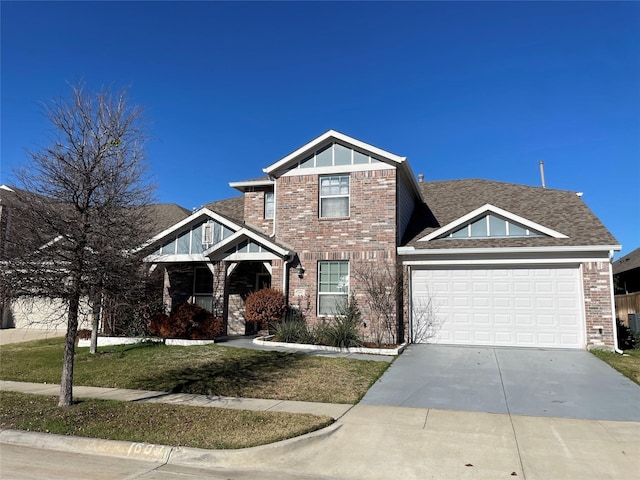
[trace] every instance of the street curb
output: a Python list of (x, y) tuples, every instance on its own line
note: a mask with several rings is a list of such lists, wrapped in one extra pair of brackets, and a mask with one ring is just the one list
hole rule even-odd
[(247, 448), (227, 450), (212, 450), (184, 447), (175, 447), (145, 443), (100, 439), (7, 429), (0, 431), (0, 443), (50, 450), (78, 453), (83, 453), (147, 461), (156, 463), (208, 468), (246, 465), (246, 459), (251, 459), (254, 463), (258, 458), (271, 459), (281, 450), (290, 451), (327, 438), (340, 428), (341, 424), (335, 423), (327, 427), (301, 436), (270, 444)]
[(68, 452), (83, 453), (143, 460), (159, 463), (167, 463), (173, 447), (152, 444), (90, 438), (35, 432), (29, 432), (17, 430), (0, 430), (0, 443), (8, 443), (28, 447)]
[(342, 425), (336, 422), (328, 427), (297, 437), (265, 445), (233, 450), (210, 450), (193, 448), (175, 447), (171, 452), (167, 463), (182, 466), (198, 466), (204, 468), (216, 468), (243, 467), (248, 465), (267, 464), (283, 452), (291, 453), (296, 450), (324, 440), (340, 429)]

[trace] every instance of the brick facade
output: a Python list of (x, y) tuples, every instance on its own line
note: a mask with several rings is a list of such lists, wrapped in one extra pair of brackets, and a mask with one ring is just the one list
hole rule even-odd
[[(277, 181), (276, 240), (294, 248), (298, 256), (289, 273), (289, 300), (291, 304), (298, 305), (305, 313), (310, 324), (318, 322), (317, 303), (318, 262), (325, 260), (345, 260), (349, 262), (351, 290), (355, 295), (365, 317), (365, 336), (370, 336), (371, 323), (368, 316), (364, 294), (353, 279), (356, 273), (366, 268), (370, 262), (377, 264), (385, 263), (396, 265), (396, 187), (396, 170), (390, 169), (368, 171), (358, 171), (347, 173), (350, 177), (350, 209), (348, 218), (319, 218), (319, 174), (280, 177)], [(273, 265), (274, 278), (272, 285), (279, 288), (282, 269)], [(300, 277), (295, 269), (299, 264), (305, 271)]]
[[(269, 177), (231, 184), (243, 193), (243, 203), (227, 215), (238, 223), (230, 229), (239, 234), (206, 255), (213, 259), (225, 258), (224, 299), (224, 317), (230, 334), (252, 333), (244, 329), (245, 296), (257, 288), (256, 274), (270, 275), (271, 287), (283, 290), (288, 296), (289, 304), (300, 308), (311, 325), (325, 320), (318, 312), (319, 263), (325, 261), (348, 261), (349, 293), (354, 294), (363, 315), (365, 340), (379, 341), (381, 318), (396, 328), (387, 337), (398, 344), (410, 336), (410, 268), (402, 263), (421, 265), (432, 263), (440, 268), (475, 259), (473, 249), (483, 250), (477, 257), (483, 261), (494, 254), (487, 254), (490, 247), (502, 263), (518, 248), (541, 247), (540, 254), (516, 253), (514, 258), (520, 265), (525, 258), (545, 261), (562, 253), (554, 247), (595, 247), (581, 266), (587, 346), (611, 348), (615, 345), (611, 288), (611, 268), (601, 246), (615, 246), (615, 240), (603, 227), (599, 231), (593, 216), (572, 192), (544, 190), (544, 203), (538, 188), (476, 180), (421, 183), (414, 180), (415, 176), (404, 157), (399, 157), (331, 130), (263, 170)], [(526, 218), (548, 229), (562, 231), (563, 235), (531, 238), (515, 235), (510, 238), (446, 238), (436, 230), (455, 222), (486, 204)], [(344, 218), (320, 218), (320, 181), (325, 176), (349, 176), (349, 212)], [(389, 318), (368, 307), (366, 279), (390, 270), (394, 272), (388, 286), (398, 294)], [(173, 290), (172, 301), (188, 299), (189, 271), (180, 279), (167, 275), (167, 286)], [(274, 193), (274, 219), (265, 219), (265, 194)], [(345, 272), (342, 265), (330, 265), (342, 290)], [(573, 209), (571, 222), (554, 210), (559, 205)], [(419, 241), (428, 233), (435, 234), (428, 242)], [(334, 186), (346, 187), (341, 179), (334, 179)], [(398, 276), (396, 269), (403, 265), (403, 274)], [(454, 254), (455, 249), (461, 249), (461, 258)]]
[(246, 191), (244, 194), (244, 222), (262, 231), (267, 235), (271, 235), (273, 228), (273, 219), (265, 219), (265, 193), (268, 191), (272, 191), (272, 189), (261, 188), (250, 191)]
[(586, 339), (588, 348), (612, 348), (614, 344), (612, 292), (611, 287), (611, 265), (609, 261), (601, 261), (597, 262), (582, 263), (582, 271), (586, 326)]

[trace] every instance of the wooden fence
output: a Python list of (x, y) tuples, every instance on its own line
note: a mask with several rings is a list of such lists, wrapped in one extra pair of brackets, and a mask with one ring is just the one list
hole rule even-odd
[(616, 317), (620, 319), (624, 324), (628, 326), (628, 315), (631, 314), (636, 313), (640, 314), (640, 292), (620, 295), (615, 295), (615, 303)]

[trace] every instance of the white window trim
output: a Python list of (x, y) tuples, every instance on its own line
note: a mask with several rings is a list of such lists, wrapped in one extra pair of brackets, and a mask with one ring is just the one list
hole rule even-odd
[[(337, 175), (323, 175), (318, 178), (318, 193), (319, 197), (318, 208), (318, 218), (323, 219), (341, 219), (350, 217), (350, 208), (351, 186), (351, 179), (350, 175), (341, 174)], [(330, 177), (347, 177), (349, 180), (349, 193), (345, 195), (322, 195), (322, 179)], [(347, 205), (347, 212), (346, 216), (322, 216), (322, 200), (332, 198), (345, 198), (345, 196), (348, 200)]]
[[(346, 260), (323, 260), (317, 262), (317, 277), (316, 284), (317, 296), (316, 311), (318, 317), (332, 317), (336, 315), (320, 313), (320, 296), (344, 296), (345, 299), (348, 299), (350, 291), (350, 262)], [(328, 292), (320, 292), (320, 264), (325, 263), (332, 263), (330, 262), (339, 263), (346, 263), (347, 267), (346, 282), (346, 290), (344, 293)]]
[[(273, 192), (265, 192), (264, 197), (264, 218), (267, 219), (271, 220), (275, 218), (275, 193)], [(267, 216), (267, 198), (270, 194), (271, 198), (271, 216)]]

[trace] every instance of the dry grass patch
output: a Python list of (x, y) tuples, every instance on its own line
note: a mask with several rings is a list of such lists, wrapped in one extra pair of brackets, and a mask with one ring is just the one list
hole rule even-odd
[(87, 437), (209, 449), (235, 449), (267, 444), (301, 435), (326, 427), (334, 421), (330, 418), (303, 414), (294, 414), (275, 412), (258, 412), (239, 410), (159, 404), (151, 404), (97, 400), (79, 400), (70, 407), (57, 407), (57, 397), (51, 397), (10, 392), (0, 392), (0, 428), (24, 430)]

